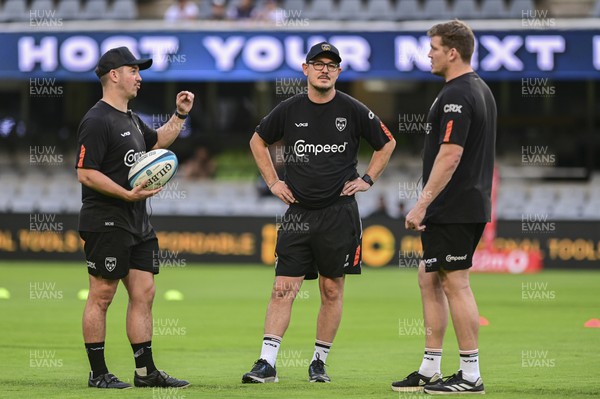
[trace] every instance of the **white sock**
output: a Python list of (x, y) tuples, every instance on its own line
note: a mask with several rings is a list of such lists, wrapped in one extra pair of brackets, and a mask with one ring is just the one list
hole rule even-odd
[(274, 335), (265, 334), (263, 340), (260, 358), (266, 360), (273, 368), (275, 365), (281, 341), (282, 338)]
[(441, 369), (442, 349), (425, 348), (423, 359), (420, 367), (418, 373), (426, 377), (432, 377), (436, 373), (441, 374)]
[(476, 350), (462, 351), (459, 350), (460, 358), (460, 370), (462, 370), (464, 379), (470, 382), (476, 382), (480, 376), (479, 363), (478, 349), (474, 349)]
[(332, 343), (324, 342), (325, 341), (316, 340), (315, 344), (315, 348), (313, 356), (311, 363), (318, 358), (325, 363), (329, 352), (332, 345)]

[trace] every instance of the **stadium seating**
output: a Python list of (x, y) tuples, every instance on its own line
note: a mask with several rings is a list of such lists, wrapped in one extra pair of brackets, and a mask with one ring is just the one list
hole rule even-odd
[(1, 21), (6, 21), (10, 22), (17, 21), (26, 21), (30, 20), (30, 16), (29, 11), (24, 1), (20, 0), (6, 0), (6, 1), (2, 10), (2, 15), (0, 18)]
[[(53, 10), (55, 9), (53, 0), (33, 0), (28, 8), (28, 9), (35, 10)], [(23, 1), (23, 3), (27, 3), (25, 2)]]
[(73, 20), (79, 18), (80, 9), (80, 5), (79, 0), (59, 0), (57, 7), (57, 17), (66, 20)]
[(88, 0), (85, 4), (79, 16), (80, 19), (90, 20), (97, 19), (104, 19), (108, 11), (108, 0)]
[(389, 0), (369, 0), (367, 4), (364, 15), (365, 19), (370, 20), (377, 20), (386, 21), (395, 19), (394, 13), (394, 9), (391, 4)]
[(596, 18), (600, 18), (600, 0), (596, 0), (591, 12), (591, 16)]
[(337, 18), (344, 20), (360, 20), (365, 19), (365, 10), (361, 0), (345, 0), (339, 6)]
[(305, 10), (307, 6), (307, 2), (304, 0), (284, 0), (282, 3), (281, 7), (285, 10)]
[(442, 19), (446, 20), (452, 18), (452, 14), (450, 11), (448, 4), (445, 0), (426, 0), (423, 11), (425, 19)]
[(121, 0), (113, 2), (112, 7), (106, 15), (108, 19), (122, 20), (126, 20), (135, 19), (137, 16), (137, 8), (135, 0)]
[(475, 0), (455, 0), (451, 13), (453, 18), (454, 17), (465, 20), (476, 19), (481, 17), (481, 13), (477, 7)]
[(423, 10), (420, 7), (417, 0), (397, 0), (395, 12), (395, 16), (397, 20), (409, 20), (424, 19), (425, 17)]
[(317, 20), (335, 20), (339, 19), (339, 15), (338, 10), (336, 3), (332, 0), (321, 0), (315, 1), (313, 0), (307, 7), (305, 14), (307, 18)]
[[(535, 10), (537, 5), (543, 6), (551, 13), (555, 10), (572, 10), (568, 17), (600, 17), (600, 0), (582, 0), (576, 4), (576, 9), (572, 9), (572, 3), (566, 0), (546, 3), (533, 0), (281, 0), (279, 6), (285, 10), (301, 10), (303, 18), (318, 20), (367, 21), (397, 21), (432, 20), (458, 18), (469, 20), (478, 19), (522, 19), (524, 11)], [(163, 0), (77, 0), (0, 0), (0, 22), (22, 22), (30, 20), (30, 10), (56, 10), (56, 17), (65, 20), (122, 20), (163, 18), (164, 8), (171, 2)], [(210, 18), (212, 6), (210, 0), (197, 0), (200, 11), (200, 19)], [(227, 9), (239, 0), (223, 0)], [(264, 0), (255, 0), (255, 8), (259, 10), (264, 4)], [(143, 7), (139, 8), (139, 3), (143, 3)]]
[(481, 7), (481, 17), (485, 19), (499, 19), (508, 17), (508, 10), (507, 10), (503, 0), (482, 0)]
[[(276, 197), (259, 197), (255, 181), (224, 181), (208, 180), (192, 181), (177, 177), (150, 204), (153, 214), (202, 215), (253, 215), (270, 216), (286, 208)], [(526, 182), (522, 180), (508, 179), (502, 182), (498, 190), (496, 211), (498, 219), (519, 220), (526, 215), (546, 215), (551, 220), (600, 220), (600, 174), (588, 183), (550, 183), (539, 181)], [(73, 170), (58, 168), (50, 170), (31, 169), (25, 175), (12, 171), (3, 171), (0, 175), (3, 185), (0, 195), (0, 212), (55, 212), (78, 213), (81, 206), (81, 188)], [(416, 203), (418, 193), (404, 191), (398, 182), (407, 182), (410, 188), (420, 180), (420, 169), (393, 166), (368, 192), (359, 194), (359, 206), (363, 217), (371, 214), (378, 207), (379, 199), (383, 195), (391, 217), (398, 217), (399, 202), (403, 202), (406, 212)], [(367, 164), (358, 166), (363, 171)]]
[(524, 17), (524, 13), (527, 13), (528, 11), (532, 11), (536, 9), (534, 4), (532, 0), (512, 0), (509, 6), (508, 11), (508, 17), (511, 18), (520, 19)]

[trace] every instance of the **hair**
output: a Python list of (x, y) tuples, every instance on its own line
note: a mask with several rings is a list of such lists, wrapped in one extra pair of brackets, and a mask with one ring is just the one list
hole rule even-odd
[(449, 22), (438, 24), (429, 29), (427, 33), (429, 37), (440, 36), (442, 45), (449, 48), (455, 48), (460, 55), (463, 62), (470, 63), (472, 55), (474, 51), (474, 34), (470, 27), (460, 20), (455, 19), (455, 20)]
[[(103, 87), (107, 84), (108, 80), (108, 73), (106, 73), (100, 76), (99, 77), (100, 82)], [(97, 66), (95, 71), (96, 73), (96, 74), (97, 76), (99, 72), (99, 68)]]

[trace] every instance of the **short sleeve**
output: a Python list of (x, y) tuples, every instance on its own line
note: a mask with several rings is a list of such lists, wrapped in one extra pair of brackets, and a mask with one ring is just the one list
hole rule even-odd
[(146, 151), (150, 151), (156, 144), (158, 140), (158, 135), (157, 131), (151, 128), (147, 125), (144, 122), (139, 116), (135, 115), (136, 119), (144, 138), (146, 147)]
[(362, 104), (358, 104), (358, 116), (360, 123), (361, 131), (361, 135), (375, 150), (379, 150), (387, 143), (393, 139), (392, 134), (382, 121), (370, 110)]
[(86, 118), (82, 122), (79, 128), (78, 135), (78, 150), (77, 155), (76, 168), (83, 168), (99, 170), (107, 150), (108, 143), (107, 136), (107, 131), (105, 123), (102, 119)]
[(285, 102), (282, 102), (275, 107), (268, 115), (263, 118), (255, 130), (266, 143), (270, 145), (278, 141), (283, 137), (285, 124)]
[(439, 144), (448, 143), (460, 145), (462, 148), (465, 145), (470, 127), (472, 115), (472, 108), (468, 101), (466, 96), (460, 91), (455, 89), (453, 90), (448, 90), (440, 101), (439, 107), (440, 117), (440, 131)]

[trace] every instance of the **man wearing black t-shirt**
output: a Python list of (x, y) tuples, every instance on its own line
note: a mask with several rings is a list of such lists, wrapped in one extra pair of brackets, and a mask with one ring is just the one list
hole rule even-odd
[[(474, 35), (470, 28), (461, 21), (456, 20), (433, 26), (427, 33), (431, 38), (430, 59), (433, 73), (444, 78), (446, 83), (431, 106), (428, 117), (431, 129), (425, 140), (423, 168), (423, 191), (415, 206), (406, 216), (405, 228), (420, 231), (424, 254), (419, 269), (419, 278), (426, 331), (425, 353), (419, 370), (412, 373), (403, 380), (392, 383), (392, 389), (406, 392), (423, 390), (428, 394), (485, 393), (479, 369), (478, 346), (479, 317), (476, 302), (469, 284), (469, 269), (472, 265), (472, 257), (491, 213), (491, 191), (495, 152), (496, 120), (496, 104), (490, 89), (473, 70), (470, 65), (474, 47)], [(440, 368), (443, 340), (448, 320), (448, 307), (451, 315), (458, 342), (460, 357), (460, 371), (442, 382)]]
[[(275, 365), (280, 343), (289, 323), (293, 301), (305, 279), (319, 279), (321, 306), (317, 321), (317, 330), (314, 354), (309, 369), (309, 382), (330, 382), (324, 365), (341, 320), (344, 279), (344, 274), (361, 274), (361, 223), (354, 195), (358, 192), (368, 190), (382, 173), (395, 146), (393, 137), (377, 116), (361, 103), (348, 95), (334, 89), (335, 83), (341, 71), (339, 50), (330, 44), (322, 41), (311, 48), (302, 67), (308, 82), (308, 94), (298, 94), (279, 104), (258, 125), (250, 143), (258, 167), (271, 192), (289, 206), (285, 214), (278, 218), (278, 235), (276, 247), (276, 275), (270, 303), (267, 310), (261, 354), (251, 370), (242, 377), (242, 383), (278, 382)], [(376, 150), (365, 173), (361, 178), (357, 171), (357, 154), (361, 136)], [(285, 166), (285, 179), (279, 180), (267, 147), (283, 139), (283, 151)]]
[(134, 373), (134, 385), (140, 387), (187, 387), (189, 382), (171, 377), (163, 371), (157, 370), (153, 362), (151, 346), (152, 330), (152, 305), (155, 291), (154, 276), (159, 270), (153, 266), (153, 254), (158, 251), (158, 242), (147, 213), (145, 200), (161, 190), (144, 190), (142, 184), (131, 190), (128, 183), (128, 172), (137, 159), (148, 150), (168, 147), (176, 139), (193, 104), (194, 95), (186, 91), (178, 93), (176, 99), (176, 111), (169, 121), (157, 130), (150, 129), (135, 113), (128, 110), (128, 102), (137, 96), (142, 81), (139, 71), (151, 67), (152, 59), (136, 59), (125, 46), (108, 50), (100, 59), (95, 72), (102, 84), (103, 96), (86, 114), (80, 124), (78, 132), (78, 155), (76, 163), (78, 179), (82, 184), (82, 205), (79, 221), (80, 235), (85, 242), (84, 247), (89, 277), (89, 293), (83, 316), (83, 336), (91, 368), (88, 386), (100, 388), (131, 388), (130, 384), (121, 381), (108, 371), (104, 357), (104, 347), (106, 324), (106, 313), (121, 280), (128, 291), (127, 332), (134, 354), (136, 369)]

